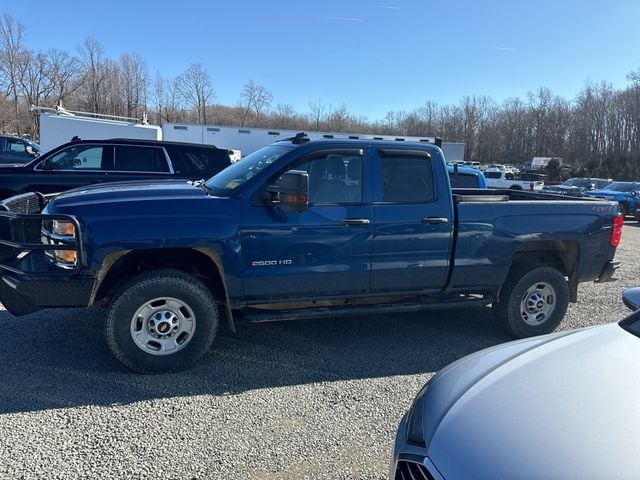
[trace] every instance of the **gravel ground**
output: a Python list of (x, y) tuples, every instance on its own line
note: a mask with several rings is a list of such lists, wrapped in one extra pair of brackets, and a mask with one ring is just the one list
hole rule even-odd
[[(222, 334), (207, 357), (189, 372), (159, 376), (145, 376), (128, 373), (111, 357), (102, 334), (103, 311), (49, 310), (19, 318), (0, 311), (0, 362), (4, 365), (0, 379), (0, 478), (36, 478), (307, 479), (367, 479), (386, 478), (396, 424), (418, 390), (438, 369), (468, 353), (509, 339), (494, 323), (489, 308), (462, 311), (410, 314), (244, 326), (238, 335)], [(619, 281), (601, 285), (585, 284), (580, 287), (580, 303), (571, 305), (562, 330), (617, 320), (627, 313), (619, 297), (624, 288), (639, 285), (640, 262), (635, 261), (640, 247), (640, 225), (628, 221), (617, 256), (623, 263)]]

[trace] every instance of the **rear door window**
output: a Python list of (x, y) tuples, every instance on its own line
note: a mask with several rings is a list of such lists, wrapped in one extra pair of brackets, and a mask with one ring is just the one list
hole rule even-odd
[(435, 195), (431, 160), (423, 156), (406, 154), (386, 154), (381, 156), (382, 186), (382, 201), (390, 203), (427, 203), (435, 200)]
[(156, 147), (116, 145), (115, 150), (114, 165), (113, 169), (116, 171), (131, 172), (140, 172), (171, 173), (163, 149)]
[(450, 181), (452, 188), (480, 188), (478, 181), (478, 176), (470, 174), (460, 173), (449, 173)]
[(172, 153), (171, 157), (174, 168), (177, 174), (181, 174), (195, 178), (207, 178), (219, 172), (231, 164), (227, 150), (222, 149), (195, 147), (172, 147), (171, 151)]

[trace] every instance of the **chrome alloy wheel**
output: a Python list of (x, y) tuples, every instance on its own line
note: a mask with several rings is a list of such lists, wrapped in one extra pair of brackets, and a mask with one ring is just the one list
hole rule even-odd
[(154, 355), (168, 355), (176, 353), (185, 347), (192, 340), (196, 326), (196, 319), (192, 309), (185, 303), (175, 298), (167, 297), (160, 297), (149, 301), (144, 304), (136, 311), (131, 320), (130, 330), (131, 336), (137, 347), (147, 353)]
[(541, 282), (533, 285), (524, 293), (520, 303), (520, 313), (523, 320), (526, 324), (533, 326), (537, 326), (548, 320), (554, 311), (556, 294), (552, 286), (547, 283)]

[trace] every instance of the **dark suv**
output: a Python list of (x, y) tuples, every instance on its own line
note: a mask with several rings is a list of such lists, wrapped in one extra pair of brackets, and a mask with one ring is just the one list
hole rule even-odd
[(23, 165), (0, 165), (0, 198), (5, 198), (20, 193), (35, 191), (45, 194), (61, 192), (73, 188), (99, 183), (146, 179), (174, 178), (181, 179), (206, 179), (230, 165), (230, 150), (219, 149), (214, 146), (183, 143), (125, 139), (111, 139), (109, 140), (79, 140), (62, 145)]
[(27, 139), (11, 136), (0, 136), (0, 164), (23, 164), (32, 160), (40, 154), (40, 146), (37, 144)]

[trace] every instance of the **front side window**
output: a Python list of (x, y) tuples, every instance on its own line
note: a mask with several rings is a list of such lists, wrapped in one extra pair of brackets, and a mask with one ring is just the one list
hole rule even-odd
[(414, 156), (390, 154), (381, 157), (382, 177), (382, 201), (393, 203), (427, 203), (435, 200), (432, 169), (430, 159), (419, 155)]
[(8, 139), (7, 142), (7, 150), (13, 153), (26, 153), (26, 145), (23, 141), (16, 139)]
[(101, 169), (103, 155), (105, 151), (104, 147), (92, 145), (75, 145), (59, 152), (53, 156), (46, 162), (45, 167), (52, 170), (74, 170), (97, 169)]
[(362, 202), (362, 176), (363, 158), (361, 154), (341, 153), (330, 153), (319, 155), (289, 170), (303, 171), (307, 172), (309, 177), (309, 204), (349, 204)]
[(155, 147), (127, 146), (116, 146), (114, 161), (114, 171), (141, 172), (168, 173), (169, 169), (163, 150)]

